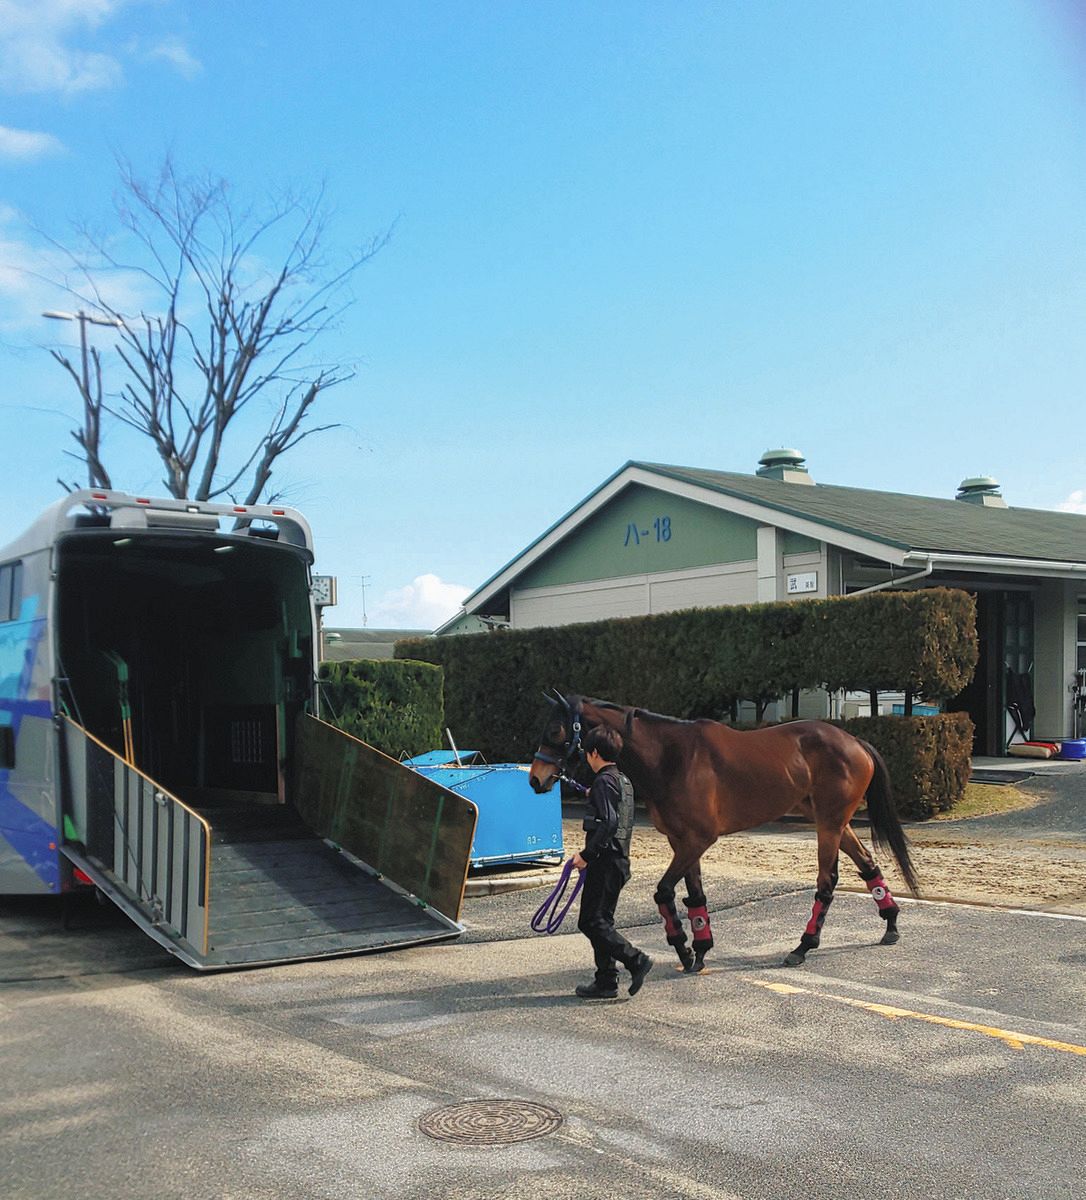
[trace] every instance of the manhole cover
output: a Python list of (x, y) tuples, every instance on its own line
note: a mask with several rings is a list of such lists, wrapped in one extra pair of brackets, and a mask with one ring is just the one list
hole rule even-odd
[(479, 1145), (501, 1145), (540, 1138), (553, 1132), (562, 1125), (563, 1117), (557, 1110), (541, 1104), (514, 1100), (495, 1099), (467, 1101), (432, 1110), (420, 1119), (418, 1127), (422, 1133), (434, 1139), (462, 1144)]

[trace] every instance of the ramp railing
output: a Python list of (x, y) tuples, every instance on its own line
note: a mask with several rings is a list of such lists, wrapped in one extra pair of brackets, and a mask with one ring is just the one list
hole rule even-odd
[(66, 855), (77, 862), (83, 858), (95, 874), (99, 873), (152, 928), (172, 941), (183, 941), (200, 955), (207, 955), (211, 844), (211, 828), (206, 820), (72, 720), (61, 717), (61, 793)]

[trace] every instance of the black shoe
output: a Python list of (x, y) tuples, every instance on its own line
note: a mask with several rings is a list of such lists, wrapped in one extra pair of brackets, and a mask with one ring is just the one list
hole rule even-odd
[(628, 991), (630, 996), (635, 995), (641, 988), (644, 981), (654, 964), (654, 960), (643, 952), (630, 968), (631, 980)]
[(598, 983), (576, 985), (575, 995), (583, 999), (607, 999), (618, 998), (617, 985), (611, 988), (601, 987)]

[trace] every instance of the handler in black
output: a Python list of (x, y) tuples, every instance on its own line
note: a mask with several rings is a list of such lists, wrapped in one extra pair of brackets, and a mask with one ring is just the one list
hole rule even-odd
[(629, 995), (638, 993), (654, 961), (629, 943), (615, 928), (614, 917), (618, 896), (630, 876), (629, 850), (633, 823), (633, 785), (615, 766), (624, 742), (618, 732), (602, 726), (587, 732), (583, 743), (587, 763), (596, 775), (587, 799), (588, 813), (583, 825), (587, 835), (585, 848), (572, 856), (573, 865), (584, 872), (578, 927), (592, 945), (596, 966), (594, 982), (576, 986), (576, 995), (585, 999), (617, 998), (618, 960), (631, 972)]

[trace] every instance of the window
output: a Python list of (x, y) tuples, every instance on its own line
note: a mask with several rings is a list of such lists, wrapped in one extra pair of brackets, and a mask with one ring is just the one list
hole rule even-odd
[(0, 565), (0, 622), (15, 620), (19, 616), (22, 596), (22, 562), (17, 562)]
[(1019, 674), (1029, 675), (1032, 670), (1034, 658), (1033, 601), (1031, 596), (1008, 594), (1006, 599), (1004, 625), (1004, 665)]

